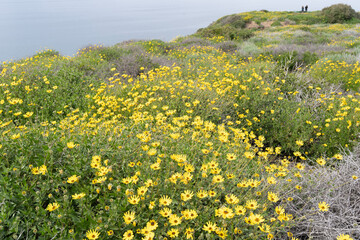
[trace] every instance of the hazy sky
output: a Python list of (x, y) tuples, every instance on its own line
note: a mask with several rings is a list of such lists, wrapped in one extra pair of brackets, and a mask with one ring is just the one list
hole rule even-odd
[[(308, 5), (310, 10), (320, 10), (325, 7), (329, 6), (333, 4), (342, 3), (350, 5), (357, 11), (360, 11), (360, 0), (344, 0), (340, 1), (336, 0), (299, 0), (295, 1), (283, 0), (277, 0), (273, 1), (265, 0), (246, 0), (248, 1), (240, 0), (134, 0), (130, 1), (118, 0), (127, 5), (134, 6), (134, 7), (143, 5), (144, 6), (151, 6), (172, 5), (176, 4), (181, 5), (186, 5), (196, 7), (208, 8), (212, 8), (215, 6), (222, 10), (224, 9), (228, 9), (234, 12), (240, 12), (258, 10), (267, 9), (265, 10), (276, 11), (276, 10), (283, 11), (298, 11), (302, 5)], [(108, 0), (103, 0), (102, 2), (110, 1)]]
[[(90, 44), (101, 44), (110, 45), (130, 39), (159, 39), (168, 41), (180, 35), (184, 36), (194, 33), (198, 29), (207, 26), (219, 18), (230, 14), (257, 10), (282, 11), (300, 11), (302, 5), (309, 5), (309, 11), (320, 10), (333, 4), (340, 3), (336, 0), (299, 0), (295, 1), (283, 0), (271, 1), (265, 0), (129, 0), (0, 0), (0, 61), (32, 55), (38, 50), (48, 48), (59, 50), (63, 54), (70, 55), (75, 53), (80, 48)], [(360, 0), (344, 0), (341, 2), (352, 6), (356, 11), (360, 11)]]

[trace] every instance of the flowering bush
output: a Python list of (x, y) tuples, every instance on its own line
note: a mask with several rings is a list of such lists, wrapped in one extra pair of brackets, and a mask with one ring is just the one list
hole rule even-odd
[[(311, 171), (330, 171), (340, 161), (347, 160), (338, 152), (341, 147), (350, 149), (358, 143), (359, 125), (359, 95), (357, 85), (357, 65), (319, 61), (305, 70), (296, 68), (286, 72), (276, 57), (259, 53), (247, 58), (227, 50), (224, 36), (216, 36), (203, 40), (204, 44), (182, 44), (186, 39), (167, 43), (160, 41), (140, 41), (110, 48), (92, 47), (81, 50), (77, 56), (71, 58), (45, 52), (16, 62), (6, 62), (1, 65), (0, 102), (1, 175), (0, 180), (0, 238), (91, 239), (268, 239), (303, 236), (293, 231), (304, 231), (304, 217), (315, 215), (321, 218), (335, 210), (331, 197), (308, 192), (312, 184)], [(119, 56), (130, 50), (143, 52), (148, 59), (158, 58), (172, 65), (160, 64), (146, 68), (137, 64), (137, 74), (122, 72), (122, 67), (116, 64)], [(351, 228), (350, 231), (336, 233), (339, 239), (351, 239)], [(290, 29), (279, 28), (279, 33), (291, 39)], [(269, 41), (261, 39), (260, 32), (251, 46)], [(313, 199), (305, 204), (299, 200), (299, 195)], [(335, 91), (329, 91), (334, 84), (342, 85)], [(352, 167), (347, 172), (357, 178)], [(297, 210), (306, 205), (306, 211)]]

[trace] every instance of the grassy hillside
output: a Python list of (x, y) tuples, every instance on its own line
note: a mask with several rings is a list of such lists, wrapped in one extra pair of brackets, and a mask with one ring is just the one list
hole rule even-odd
[[(5, 62), (0, 67), (0, 159), (0, 239), (358, 239), (360, 216), (358, 207), (360, 166), (359, 133), (360, 117), (360, 28), (355, 18), (343, 24), (327, 24), (320, 13), (262, 12), (245, 13), (224, 17), (194, 34), (167, 42), (157, 40), (124, 42), (110, 47), (92, 46), (82, 49), (73, 57), (64, 57), (54, 50), (40, 52), (31, 57), (14, 62)], [(260, 26), (262, 22), (272, 23), (262, 27), (248, 28), (253, 21)]]

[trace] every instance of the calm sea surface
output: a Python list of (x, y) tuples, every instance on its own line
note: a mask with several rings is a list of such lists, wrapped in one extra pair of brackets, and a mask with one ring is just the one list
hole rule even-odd
[(291, 2), (284, 0), (272, 2), (263, 0), (246, 1), (242, 0), (0, 0), (0, 61), (13, 60), (33, 55), (37, 51), (47, 48), (58, 50), (63, 55), (73, 55), (80, 48), (92, 44), (112, 45), (130, 39), (159, 39), (168, 41), (176, 37), (192, 34), (199, 28), (207, 26), (213, 21), (225, 15), (247, 11), (264, 9), (273, 10), (295, 10), (299, 7)]
[(168, 41), (180, 35), (184, 36), (193, 33), (199, 28), (204, 27), (223, 15), (242, 11), (232, 5), (225, 6), (218, 1), (162, 0), (72, 0), (0, 0), (0, 61), (16, 59), (33, 55), (37, 51), (47, 48), (58, 50), (61, 54), (71, 56), (79, 49), (90, 44), (97, 44), (112, 45), (130, 39), (159, 39)]

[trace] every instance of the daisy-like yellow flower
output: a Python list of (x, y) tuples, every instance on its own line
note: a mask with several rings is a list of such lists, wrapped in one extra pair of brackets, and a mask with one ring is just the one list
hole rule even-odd
[(144, 235), (145, 236), (146, 236), (150, 235), (152, 231), (148, 228), (146, 226), (144, 229), (143, 227), (140, 231), (140, 233)]
[(43, 175), (45, 175), (47, 171), (47, 167), (44, 165), (43, 165), (39, 167), (39, 172)]
[(174, 238), (178, 236), (179, 234), (179, 230), (174, 228), (173, 228), (171, 229), (167, 232), (167, 233), (170, 238)]
[(165, 208), (159, 211), (159, 213), (164, 217), (168, 217), (172, 214), (172, 210), (168, 208)]
[(94, 240), (99, 238), (100, 234), (98, 231), (94, 230), (90, 230), (86, 232), (86, 237), (90, 240)]
[(214, 169), (212, 168), (217, 168), (218, 166), (218, 162), (217, 162), (213, 160), (214, 161), (209, 162), (207, 165), (208, 167)]
[(215, 175), (213, 178), (212, 183), (220, 183), (224, 181), (224, 180), (223, 176), (219, 175)]
[(297, 151), (293, 153), (295, 157), (296, 156), (300, 157), (302, 154), (298, 151)]
[(157, 152), (158, 151), (154, 148), (152, 148), (146, 153), (150, 156), (152, 156), (156, 154)]
[(254, 188), (258, 187), (261, 183), (262, 182), (257, 180), (251, 179), (250, 178), (247, 182), (247, 185), (253, 188)]
[(182, 194), (181, 192), (181, 198), (183, 201), (187, 201), (191, 199), (192, 198), (194, 194), (193, 192), (189, 190), (185, 190)]
[(189, 164), (185, 164), (184, 169), (184, 171), (189, 173), (194, 172), (195, 169), (193, 165)]
[(328, 211), (329, 207), (329, 205), (325, 202), (321, 202), (318, 204), (319, 210), (320, 211), (325, 211), (323, 212)]
[(251, 225), (257, 225), (265, 221), (265, 219), (259, 214), (254, 214), (252, 211), (249, 216), (250, 217), (245, 217), (245, 222)]
[(348, 235), (342, 234), (338, 236), (336, 240), (353, 240), (353, 238), (352, 238)]
[(236, 154), (232, 153), (228, 153), (227, 156), (227, 160), (232, 161), (236, 160), (237, 157)]
[(295, 166), (300, 170), (304, 170), (305, 168), (305, 166), (303, 164), (299, 163)]
[(224, 228), (219, 228), (215, 231), (218, 236), (222, 239), (226, 239), (227, 235), (228, 237), (227, 233), (228, 231)]
[(195, 210), (191, 210), (187, 209), (181, 212), (183, 216), (183, 218), (184, 216), (186, 220), (190, 220), (195, 219), (198, 215), (196, 211)]
[(185, 231), (185, 235), (186, 239), (193, 239), (193, 234), (195, 230), (191, 228), (187, 228)]
[(276, 184), (277, 181), (276, 180), (274, 177), (268, 177), (267, 180), (268, 183), (271, 184)]
[(160, 164), (161, 163), (155, 163), (151, 165), (150, 164), (150, 168), (153, 170), (160, 170), (161, 169)]
[(68, 142), (67, 145), (68, 148), (71, 149), (75, 147), (76, 145), (75, 146), (74, 142)]
[(72, 184), (76, 182), (78, 182), (79, 178), (79, 176), (74, 175), (70, 177), (69, 177), (67, 181), (68, 183)]
[(207, 191), (203, 190), (199, 190), (196, 195), (197, 195), (197, 197), (201, 199), (207, 197), (208, 195)]
[(135, 205), (139, 203), (140, 201), (140, 197), (136, 195), (134, 195), (129, 197), (128, 198), (128, 202), (131, 204)]
[(215, 191), (211, 190), (208, 192), (208, 195), (211, 197), (215, 197), (217, 193)]
[(316, 161), (318, 164), (322, 166), (326, 164), (326, 163), (325, 159), (321, 158), (318, 158)]
[(246, 204), (246, 208), (254, 210), (258, 208), (258, 204), (256, 200), (247, 200)]
[(72, 199), (81, 199), (82, 198), (87, 194), (83, 193), (79, 193), (81, 194), (76, 194), (72, 195)]
[(126, 224), (130, 224), (135, 218), (135, 212), (129, 211), (125, 213), (123, 217), (124, 220)]
[(224, 206), (218, 209), (215, 209), (215, 216), (217, 216), (221, 217), (225, 219), (229, 219), (233, 218), (235, 214), (234, 214), (233, 210), (227, 207), (224, 207)]
[(126, 184), (130, 184), (132, 182), (132, 178), (131, 177), (127, 177), (122, 179), (122, 183)]
[(96, 155), (92, 157), (92, 162), (95, 162), (100, 163), (101, 161), (101, 156)]
[(37, 167), (35, 167), (31, 169), (32, 174), (36, 175), (40, 174), (39, 168)]
[(145, 237), (141, 239), (143, 240), (153, 240), (155, 236), (155, 233), (154, 232), (150, 232), (144, 236)]
[(260, 231), (267, 233), (270, 233), (271, 228), (270, 227), (268, 224), (263, 224), (257, 227), (261, 230)]
[(33, 114), (33, 112), (28, 112), (23, 115), (25, 117), (23, 118), (28, 118), (32, 116)]
[(157, 229), (158, 225), (158, 223), (154, 220), (149, 220), (151, 221), (147, 222), (146, 227), (147, 228), (151, 231), (153, 231)]
[(217, 227), (216, 223), (213, 223), (209, 221), (210, 222), (205, 223), (207, 224), (203, 226), (203, 230), (209, 233), (214, 232), (212, 231), (216, 231)]
[(238, 206), (236, 206), (235, 209), (235, 214), (238, 215), (244, 215), (246, 212), (246, 208), (240, 205)]
[(253, 159), (255, 157), (255, 153), (251, 152), (246, 152), (245, 151), (244, 156), (249, 159)]
[(50, 212), (55, 210), (59, 208), (60, 206), (58, 203), (54, 202), (55, 203), (51, 203), (47, 206), (46, 210)]
[(147, 193), (148, 188), (146, 186), (142, 186), (138, 188), (137, 191), (138, 195), (142, 196), (145, 195), (146, 191)]
[(203, 149), (201, 150), (204, 154), (208, 154), (210, 151), (207, 149)]
[(162, 196), (159, 200), (159, 205), (162, 206), (162, 205), (167, 206), (171, 204), (172, 202), (172, 200), (169, 196), (166, 195)]
[(178, 133), (171, 133), (173, 134), (169, 134), (169, 135), (172, 139), (177, 140), (181, 135)]
[(301, 140), (297, 140), (296, 143), (298, 146), (303, 146), (304, 144), (305, 143)]
[(169, 220), (169, 222), (171, 226), (175, 226), (181, 224), (182, 220), (181, 222), (181, 217), (180, 217), (175, 214), (171, 214), (168, 220)]
[(332, 157), (337, 159), (339, 160), (342, 160), (343, 158), (344, 157), (340, 154), (336, 154)]
[(276, 202), (280, 200), (279, 199), (278, 196), (274, 193), (272, 192), (268, 192), (268, 200), (272, 202)]
[(225, 196), (225, 199), (228, 204), (236, 204), (240, 201), (239, 200), (236, 196), (232, 194), (229, 194)]

